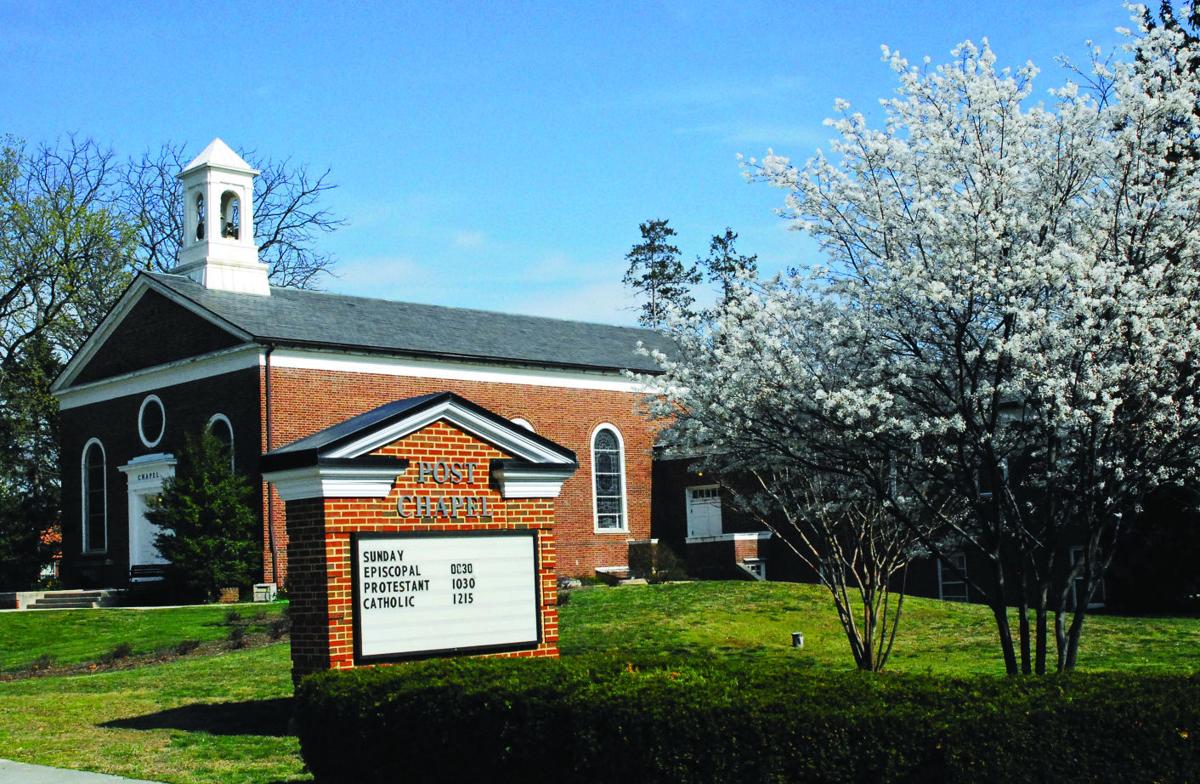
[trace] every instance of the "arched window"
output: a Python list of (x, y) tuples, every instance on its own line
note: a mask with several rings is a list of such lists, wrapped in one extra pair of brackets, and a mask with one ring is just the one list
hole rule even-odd
[(196, 197), (195, 206), (195, 219), (196, 223), (195, 238), (198, 241), (205, 239), (207, 213), (203, 194), (199, 193)]
[(87, 442), (83, 450), (81, 464), (81, 501), (83, 534), (82, 539), (84, 552), (101, 552), (107, 549), (106, 455), (101, 442), (94, 438)]
[(220, 236), (224, 238), (239, 239), (240, 235), (240, 198), (230, 190), (221, 195), (221, 232)]
[(592, 439), (592, 466), (594, 493), (595, 527), (596, 531), (626, 531), (626, 504), (623, 444), (618, 430), (611, 425), (602, 424), (594, 431)]
[(518, 417), (510, 420), (512, 423), (520, 426), (531, 432), (535, 432), (535, 430), (531, 423), (527, 420), (523, 418)]
[(214, 437), (224, 445), (228, 452), (230, 460), (230, 465), (231, 469), (235, 469), (234, 455), (234, 437), (231, 423), (225, 415), (219, 413), (212, 416), (205, 427), (212, 433)]

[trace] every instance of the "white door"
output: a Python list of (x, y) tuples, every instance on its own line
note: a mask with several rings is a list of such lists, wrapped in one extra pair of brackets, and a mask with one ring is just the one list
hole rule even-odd
[(173, 477), (176, 460), (172, 455), (159, 453), (138, 457), (118, 469), (126, 474), (128, 487), (129, 567), (163, 564), (167, 563), (155, 545), (155, 539), (160, 529), (146, 518), (146, 512), (154, 499), (162, 490), (164, 481)]
[(145, 494), (131, 493), (129, 497), (130, 529), (130, 565), (150, 565), (167, 563), (166, 559), (162, 556), (155, 545), (156, 536), (162, 529), (151, 523), (145, 516), (156, 494)]
[(718, 486), (686, 487), (688, 538), (715, 536), (722, 534), (721, 500)]

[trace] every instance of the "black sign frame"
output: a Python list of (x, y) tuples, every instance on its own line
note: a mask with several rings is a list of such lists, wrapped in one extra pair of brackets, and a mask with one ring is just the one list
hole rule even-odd
[[(355, 665), (373, 664), (491, 653), (509, 652), (536, 649), (543, 643), (542, 592), (537, 529), (518, 529), (496, 530), (473, 529), (458, 531), (351, 532), (350, 537), (352, 590), (353, 659)], [(409, 538), (471, 538), (472, 537), (523, 536), (529, 537), (533, 554), (533, 590), (536, 640), (496, 645), (454, 647), (395, 653), (364, 655), (362, 649), (359, 544), (361, 540)]]

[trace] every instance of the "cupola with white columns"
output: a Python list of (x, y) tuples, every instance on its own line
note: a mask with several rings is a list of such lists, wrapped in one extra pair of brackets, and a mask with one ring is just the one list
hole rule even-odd
[(259, 261), (253, 226), (253, 179), (259, 172), (251, 167), (221, 139), (216, 138), (180, 172), (185, 204), (184, 235), (175, 272), (189, 277), (210, 289), (269, 296), (268, 267)]

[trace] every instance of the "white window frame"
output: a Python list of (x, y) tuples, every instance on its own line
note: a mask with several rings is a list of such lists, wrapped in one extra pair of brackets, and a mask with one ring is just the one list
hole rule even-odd
[(214, 424), (219, 421), (223, 422), (228, 429), (230, 437), (230, 466), (231, 470), (236, 470), (235, 461), (235, 434), (231, 423), (228, 417), (222, 413), (215, 413), (208, 421), (205, 426), (206, 432), (211, 432)]
[[(81, 507), (81, 552), (85, 554), (99, 554), (108, 552), (108, 541), (107, 537), (108, 527), (107, 468), (107, 454), (102, 442), (99, 438), (93, 437), (86, 442), (81, 453), (81, 476), (80, 495)], [(88, 454), (93, 445), (98, 446), (102, 455), (103, 497), (102, 507), (103, 515), (103, 547), (99, 549), (89, 549), (88, 545), (90, 538), (89, 490), (87, 473), (88, 469), (87, 460)]]
[[(137, 422), (138, 433), (142, 444), (148, 448), (153, 448), (159, 445), (165, 435), (167, 427), (167, 419), (165, 411), (165, 406), (156, 394), (150, 394), (143, 399), (139, 407)], [(162, 416), (162, 426), (157, 438), (152, 441), (148, 439), (144, 431), (143, 424), (143, 415), (147, 405), (152, 401), (157, 403)]]
[[(941, 558), (937, 558), (939, 599), (946, 601), (961, 601), (969, 603), (970, 599), (969, 586), (967, 582), (967, 560), (964, 552), (959, 551), (947, 554), (947, 558), (956, 559), (961, 559), (961, 576), (946, 568)], [(947, 599), (945, 593), (945, 586), (948, 582), (953, 585), (962, 585), (962, 599), (956, 598)]]
[(520, 426), (531, 432), (536, 433), (536, 431), (532, 424), (526, 419), (519, 417), (515, 417), (510, 420), (512, 423)]
[[(589, 437), (589, 446), (591, 461), (591, 495), (593, 503), (593, 533), (598, 534), (628, 534), (629, 530), (628, 503), (629, 488), (627, 479), (626, 460), (626, 450), (622, 434), (616, 426), (607, 422), (602, 422), (594, 427)], [(621, 528), (599, 528), (599, 519), (596, 478), (596, 457), (595, 442), (597, 434), (604, 429), (611, 431), (616, 437), (620, 453), (621, 504), (622, 524)]]

